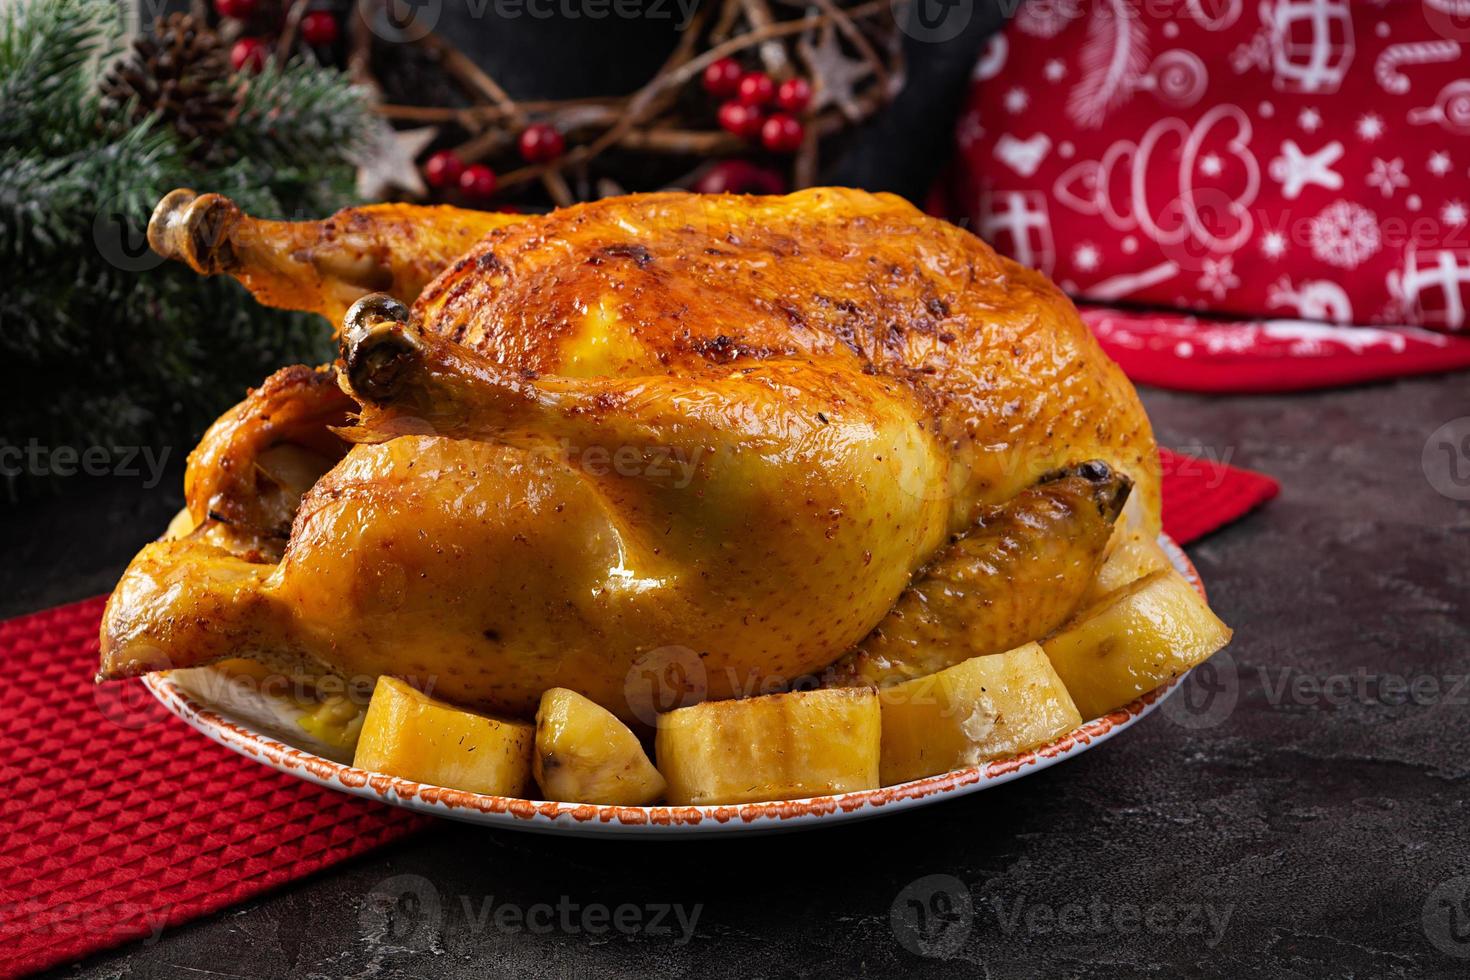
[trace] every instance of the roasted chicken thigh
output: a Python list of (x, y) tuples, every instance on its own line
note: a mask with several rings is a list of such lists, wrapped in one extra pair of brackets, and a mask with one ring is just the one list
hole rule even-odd
[(189, 461), (186, 532), (144, 547), (111, 597), (102, 629), (102, 678), (246, 657), (307, 677), (405, 677), (467, 707), (528, 718), (544, 690), (566, 687), (629, 719), (640, 672), (678, 661), (677, 701), (766, 693), (814, 676), (826, 684), (886, 684), (1046, 635), (1077, 607), (1119, 519), (1158, 531), (1159, 479), (1155, 442), (1133, 388), (1099, 349), (1067, 299), (1042, 276), (997, 255), (978, 239), (891, 196), (824, 187), (777, 198), (656, 194), (602, 200), (536, 217), (393, 205), (345, 212), (321, 223), (258, 222), (218, 196), (179, 191), (162, 201), (149, 233), (155, 248), (204, 272), (233, 274), (264, 301), (342, 319), (338, 363), (282, 370), (212, 427)]

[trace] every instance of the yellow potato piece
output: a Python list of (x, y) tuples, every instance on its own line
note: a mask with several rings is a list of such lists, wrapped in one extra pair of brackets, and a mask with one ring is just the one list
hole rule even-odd
[(1008, 652), (972, 658), (934, 674), (911, 680), (880, 691), (882, 722), (881, 783), (886, 786), (977, 764), (983, 761), (1019, 754), (1047, 743), (1075, 729), (1083, 721), (1072, 699), (1039, 644), (1029, 643)]
[(565, 688), (553, 688), (543, 694), (536, 716), (533, 774), (546, 800), (617, 805), (646, 805), (663, 795), (665, 780), (648, 758), (635, 734), (610, 712), (584, 696)]
[(1154, 572), (1174, 567), (1156, 540), (1143, 532), (1131, 531), (1121, 538), (1098, 570), (1093, 581), (1079, 603), (1079, 609), (1085, 609), (1114, 592), (1137, 581)]
[(1227, 644), (1232, 632), (1216, 617), (1193, 587), (1174, 570), (1157, 571), (1082, 612), (1062, 631), (1041, 644), (1084, 718), (1096, 718), (1125, 704), (1196, 665)]
[(792, 799), (872, 789), (879, 785), (880, 711), (876, 692), (866, 687), (791, 692), (739, 700), (707, 702), (660, 715), (655, 743), (658, 766), (668, 782), (667, 799), (674, 804), (727, 804)]
[(353, 749), (359, 737), (366, 714), (363, 708), (346, 696), (332, 696), (314, 704), (296, 721), (300, 727), (318, 740), (341, 750)]
[(530, 724), (493, 718), (464, 710), (427, 696), (399, 679), (379, 677), (363, 723), (354, 758), (355, 767), (430, 784), (485, 794), (522, 797), (529, 795), (534, 728)]

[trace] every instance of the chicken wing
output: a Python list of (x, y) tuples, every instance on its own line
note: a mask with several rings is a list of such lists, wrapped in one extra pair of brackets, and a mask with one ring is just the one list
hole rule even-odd
[(888, 685), (938, 671), (972, 657), (1004, 652), (1051, 634), (1076, 610), (1097, 570), (1115, 523), (1130, 492), (1131, 482), (1101, 462), (1092, 462), (1058, 473), (982, 516), (971, 530), (957, 536), (918, 574), (874, 632), (828, 670), (825, 680), (831, 686)]

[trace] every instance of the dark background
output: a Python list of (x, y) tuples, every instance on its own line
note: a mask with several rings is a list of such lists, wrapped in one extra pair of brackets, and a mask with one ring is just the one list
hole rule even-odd
[[(142, 944), (103, 954), (57, 975), (94, 977), (865, 976), (1453, 977), (1470, 973), (1469, 690), (1453, 691), (1470, 667), (1470, 508), (1435, 491), (1420, 461), (1425, 440), (1436, 427), (1468, 412), (1464, 375), (1305, 395), (1222, 399), (1143, 391), (1162, 444), (1267, 471), (1284, 484), (1277, 502), (1190, 548), (1220, 615), (1237, 630), (1235, 642), (1167, 706), (1118, 738), (1063, 765), (990, 791), (864, 824), (783, 837), (662, 843), (566, 840), (442, 824), (428, 833)], [(160, 487), (119, 476), (61, 480), (55, 493), (7, 510), (0, 532), (0, 614), (11, 615), (109, 590), (130, 555), (180, 507), (184, 446), (174, 446)], [(949, 119), (993, 12), (948, 45), (910, 45), (911, 84), (897, 104), (858, 136), (831, 179), (920, 197), (947, 154)], [(635, 67), (656, 62), (667, 37), (600, 24), (558, 25), (523, 20), (511, 29), (445, 25), (519, 94), (561, 95), (642, 77)], [(700, 905), (699, 923), (689, 944), (655, 935), (502, 932), (473, 918), (487, 903), (575, 903)], [(920, 934), (904, 899), (929, 875), (956, 878), (972, 905)], [(400, 907), (385, 934), (374, 894), (399, 888), (406, 874), (428, 880), (441, 905), (437, 916)], [(1438, 695), (1404, 703), (1376, 695), (1384, 674), (1437, 684)], [(1113, 917), (1157, 908), (1167, 923), (1154, 931)], [(1081, 929), (1047, 924), (1076, 902), (1089, 911)], [(1349, 681), (1346, 699), (1311, 697), (1313, 685)], [(1206, 912), (1227, 923), (1214, 944)], [(1105, 926), (1094, 929), (1091, 908), (1104, 908)]]

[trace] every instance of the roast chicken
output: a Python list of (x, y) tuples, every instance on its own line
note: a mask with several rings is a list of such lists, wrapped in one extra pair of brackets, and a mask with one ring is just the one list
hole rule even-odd
[(110, 600), (101, 631), (101, 679), (245, 658), (304, 679), (400, 677), (465, 707), (526, 719), (545, 690), (565, 687), (630, 720), (643, 674), (672, 664), (675, 704), (784, 690), (796, 685), (886, 685), (1048, 635), (1077, 609), (1119, 521), (1152, 535), (1159, 530), (1159, 472), (1154, 438), (1134, 390), (1051, 282), (891, 195), (824, 187), (777, 198), (665, 193), (612, 198), (535, 217), (394, 204), (348, 210), (320, 223), (253, 220), (221, 196), (177, 190), (160, 203), (148, 232), (154, 249), (205, 274), (232, 274), (264, 304), (314, 311), (340, 325), (337, 363), (281, 370), (213, 425), (189, 459), (182, 526), (135, 557)]

